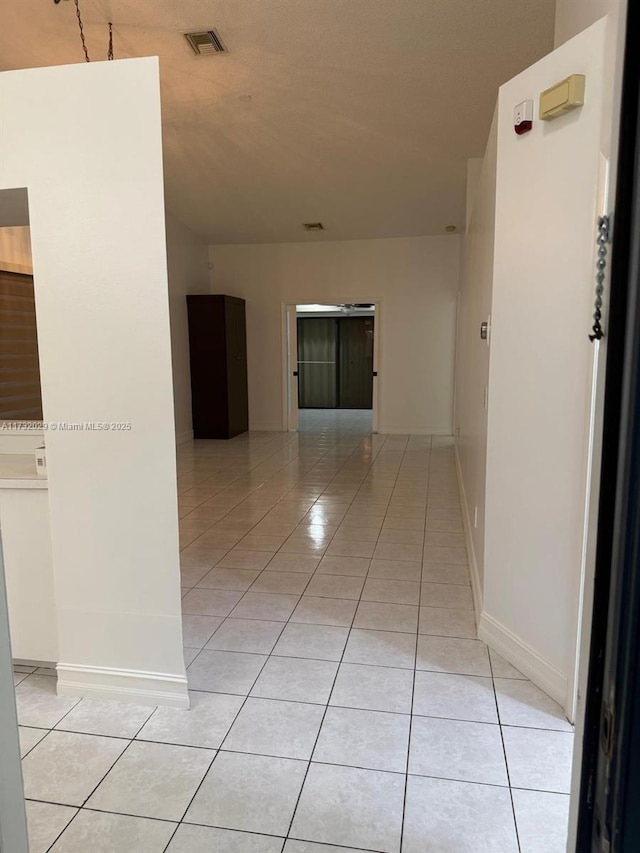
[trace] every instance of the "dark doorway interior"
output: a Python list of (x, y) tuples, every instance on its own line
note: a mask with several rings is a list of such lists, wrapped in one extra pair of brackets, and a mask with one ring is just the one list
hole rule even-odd
[(297, 321), (298, 363), (299, 382), (298, 393), (299, 408), (322, 408), (371, 409), (373, 396), (373, 351), (374, 317), (299, 317)]

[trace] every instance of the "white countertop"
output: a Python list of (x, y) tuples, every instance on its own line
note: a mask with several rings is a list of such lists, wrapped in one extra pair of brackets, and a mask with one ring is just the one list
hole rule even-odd
[(39, 475), (36, 471), (35, 454), (16, 454), (0, 453), (0, 489), (48, 489), (47, 476)]

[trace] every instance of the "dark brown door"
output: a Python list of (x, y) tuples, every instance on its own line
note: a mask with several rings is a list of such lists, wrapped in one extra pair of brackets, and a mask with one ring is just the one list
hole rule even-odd
[(227, 373), (229, 436), (232, 437), (248, 430), (248, 392), (245, 305), (242, 300), (226, 299)]

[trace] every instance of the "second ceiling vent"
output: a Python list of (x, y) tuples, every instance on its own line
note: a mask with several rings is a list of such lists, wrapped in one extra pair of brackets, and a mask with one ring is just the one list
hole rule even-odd
[(185, 33), (185, 37), (196, 55), (212, 55), (228, 52), (218, 33), (213, 29), (204, 31)]

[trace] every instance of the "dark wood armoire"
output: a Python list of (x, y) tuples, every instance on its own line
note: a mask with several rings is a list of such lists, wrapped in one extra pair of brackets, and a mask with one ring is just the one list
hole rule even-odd
[(248, 430), (248, 400), (245, 301), (239, 298), (223, 295), (199, 295), (187, 295), (191, 377), (193, 429), (195, 439), (229, 439)]

